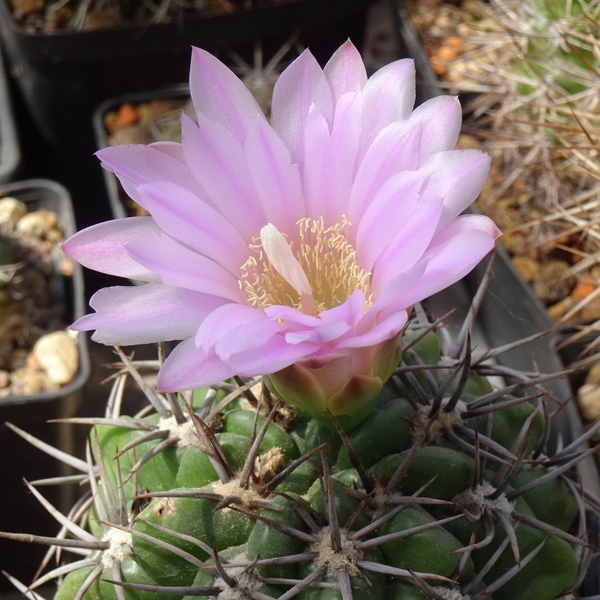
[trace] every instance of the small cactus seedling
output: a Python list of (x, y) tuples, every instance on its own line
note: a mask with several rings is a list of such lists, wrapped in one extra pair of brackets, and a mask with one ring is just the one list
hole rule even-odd
[[(46, 502), (33, 481), (27, 487), (62, 525), (56, 538), (2, 532), (3, 537), (47, 544), (51, 547), (35, 581), (29, 586), (12, 581), (31, 598), (39, 599), (36, 588), (54, 578), (59, 582), (55, 600), (165, 600), (170, 597), (269, 600), (393, 599), (398, 600), (545, 600), (573, 597), (583, 580), (593, 552), (586, 522), (586, 505), (596, 509), (600, 503), (582, 488), (574, 474), (576, 464), (594, 451), (579, 449), (592, 433), (550, 454), (547, 447), (551, 413), (559, 407), (541, 386), (559, 375), (517, 374), (521, 380), (496, 390), (483, 374), (508, 374), (488, 361), (508, 348), (488, 351), (486, 359), (472, 357), (469, 334), (460, 337), (452, 352), (445, 351), (438, 335), (444, 321), (411, 324), (404, 335), (402, 360), (369, 417), (348, 432), (332, 417), (328, 424), (276, 400), (258, 378), (233, 380), (177, 396), (160, 394), (139, 375), (146, 363), (132, 361), (119, 349), (120, 363), (104, 418), (70, 420), (92, 426), (85, 462), (43, 447), (82, 473), (75, 478), (88, 484), (88, 490), (66, 517)], [(140, 384), (150, 404), (134, 418), (120, 415), (124, 380), (130, 375)], [(77, 554), (79, 560), (63, 563), (62, 550)], [(59, 564), (41, 575), (55, 558)], [(29, 437), (13, 425), (14, 432)]]

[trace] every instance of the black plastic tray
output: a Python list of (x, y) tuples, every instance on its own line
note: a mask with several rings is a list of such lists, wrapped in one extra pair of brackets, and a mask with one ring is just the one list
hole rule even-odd
[(12, 180), (17, 176), (21, 163), (21, 152), (13, 108), (9, 91), (7, 75), (1, 50), (0, 51), (0, 183), (8, 182)]
[[(61, 185), (53, 181), (41, 179), (33, 179), (24, 181), (0, 185), (0, 197), (10, 195), (24, 202), (31, 211), (43, 208), (57, 212), (65, 237), (69, 237), (76, 232), (76, 228), (71, 200), (68, 191)], [(79, 361), (79, 372), (73, 381), (57, 390), (26, 395), (13, 395), (0, 399), (0, 408), (6, 406), (49, 401), (70, 395), (78, 390), (84, 385), (90, 374), (90, 363), (86, 335), (81, 333), (78, 337)], [(86, 313), (82, 266), (73, 262), (73, 276), (65, 279), (66, 317), (70, 320), (74, 320)]]
[[(50, 34), (26, 32), (15, 20), (6, 0), (0, 0), (0, 32), (10, 65), (35, 124), (49, 143), (59, 146), (67, 146), (76, 134), (73, 123), (78, 120), (82, 126), (87, 125), (94, 107), (111, 96), (176, 84), (187, 80), (191, 45), (215, 50), (224, 45), (235, 45), (257, 39), (278, 37), (284, 40), (294, 32), (300, 30), (332, 43), (336, 29), (331, 22), (360, 20), (370, 0), (282, 0), (271, 6), (263, 6), (228, 14), (191, 17), (177, 22), (148, 25), (131, 25), (87, 31), (60, 31)], [(343, 34), (349, 37), (349, 24)]]

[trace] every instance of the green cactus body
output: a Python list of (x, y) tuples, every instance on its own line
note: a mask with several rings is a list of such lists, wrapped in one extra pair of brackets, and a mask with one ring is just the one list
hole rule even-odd
[[(257, 416), (251, 402), (236, 400), (199, 428), (192, 423), (208, 413), (201, 393), (194, 394), (194, 420), (180, 414), (177, 420), (152, 415), (141, 419), (121, 418), (122, 426), (100, 420), (90, 438), (95, 460), (105, 466), (97, 473), (99, 493), (87, 519), (99, 548), (91, 551), (86, 564), (66, 575), (54, 600), (165, 600), (173, 597), (268, 600), (283, 596), (303, 600), (429, 600), (434, 592), (446, 600), (469, 600), (482, 594), (495, 600), (554, 600), (572, 585), (578, 574), (578, 561), (571, 542), (578, 504), (560, 472), (535, 453), (544, 438), (544, 412), (529, 402), (515, 403), (514, 397), (495, 391), (481, 374), (454, 377), (461, 368), (442, 356), (438, 338), (431, 333), (416, 342), (399, 366), (400, 388), (392, 380), (383, 389), (377, 409), (344, 436), (332, 421), (329, 426), (302, 413), (295, 417), (278, 406)], [(444, 367), (426, 374), (427, 366), (443, 362)], [(92, 583), (83, 593), (79, 592), (87, 579)], [(423, 371), (411, 377), (415, 365)], [(444, 383), (452, 374), (454, 385)]]

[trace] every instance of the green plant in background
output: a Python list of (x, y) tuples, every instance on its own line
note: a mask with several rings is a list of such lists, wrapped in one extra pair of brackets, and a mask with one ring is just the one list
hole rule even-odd
[[(468, 51), (464, 58), (473, 57), (472, 68), (467, 69), (458, 89), (468, 90), (473, 83), (484, 85), (479, 90), (487, 90), (477, 100), (477, 115), (486, 115), (484, 128), (491, 125), (492, 136), (481, 129), (487, 150), (502, 157), (501, 169), (507, 174), (506, 181), (496, 191), (494, 198), (499, 198), (517, 178), (525, 175), (531, 188), (536, 190), (549, 213), (555, 213), (558, 205), (568, 209), (591, 198), (595, 199), (600, 172), (594, 157), (597, 150), (597, 133), (600, 122), (597, 103), (599, 87), (600, 45), (600, 3), (596, 0), (584, 0), (571, 2), (494, 0), (485, 10), (494, 27), (487, 36), (475, 33), (467, 39)], [(577, 212), (571, 221), (565, 216), (566, 222), (574, 226), (577, 218), (588, 220), (591, 208)], [(593, 234), (587, 236), (590, 246), (595, 247)]]
[(523, 8), (526, 18), (520, 30), (526, 32), (527, 42), (522, 55), (515, 58), (517, 67), (515, 72), (524, 76), (517, 88), (522, 95), (535, 94), (540, 85), (547, 85), (549, 93), (557, 94), (557, 98), (579, 94), (586, 95), (595, 87), (598, 75), (599, 59), (597, 45), (598, 19), (596, 2), (577, 1), (569, 2), (553, 2), (541, 0), (533, 3), (526, 3)]

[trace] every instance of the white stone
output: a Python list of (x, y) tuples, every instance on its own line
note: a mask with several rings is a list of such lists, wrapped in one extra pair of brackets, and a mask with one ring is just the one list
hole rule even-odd
[(16, 226), (18, 221), (25, 215), (27, 214), (27, 207), (23, 202), (11, 197), (5, 197), (0, 200), (0, 226), (6, 226), (11, 230)]
[(593, 383), (586, 383), (579, 389), (578, 396), (578, 404), (583, 417), (586, 421), (593, 422), (600, 418), (600, 386)]
[(16, 226), (17, 233), (38, 237), (44, 239), (48, 233), (56, 229), (59, 226), (58, 217), (53, 211), (42, 209), (27, 214), (20, 219)]
[(43, 336), (36, 342), (33, 351), (36, 358), (41, 367), (51, 381), (59, 385), (63, 385), (68, 383), (73, 380), (78, 370), (78, 348), (75, 340), (67, 331), (58, 331)]

